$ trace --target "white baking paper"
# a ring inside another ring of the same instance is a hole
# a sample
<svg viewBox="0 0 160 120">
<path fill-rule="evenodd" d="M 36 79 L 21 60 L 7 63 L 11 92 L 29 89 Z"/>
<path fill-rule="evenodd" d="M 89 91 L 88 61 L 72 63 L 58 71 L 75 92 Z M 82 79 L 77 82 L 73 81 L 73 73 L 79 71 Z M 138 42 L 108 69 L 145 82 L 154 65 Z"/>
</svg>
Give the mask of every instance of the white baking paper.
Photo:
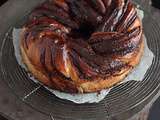
<svg viewBox="0 0 160 120">
<path fill-rule="evenodd" d="M 56 96 L 59 98 L 71 101 L 78 104 L 87 103 L 97 103 L 104 99 L 111 89 L 115 88 L 113 87 L 109 89 L 101 90 L 100 92 L 83 94 L 72 94 L 66 93 L 51 89 L 47 87 L 44 88 L 48 89 L 51 92 Z M 144 35 L 145 46 L 144 49 L 144 53 L 142 57 L 139 65 L 132 70 L 132 72 L 119 84 L 123 84 L 125 82 L 133 80 L 138 81 L 142 81 L 144 77 L 146 72 L 151 65 L 154 57 L 154 55 L 150 49 L 149 49 L 147 45 L 147 41 Z M 22 29 L 18 29 L 17 28 L 13 29 L 13 42 L 15 53 L 16 58 L 20 66 L 21 65 L 24 69 L 28 70 L 27 69 L 23 63 L 22 60 L 20 52 L 20 34 Z M 142 10 L 137 10 L 140 18 L 142 20 L 144 15 Z M 28 72 L 29 77 L 35 82 L 37 83 L 38 81 L 29 73 Z"/>
</svg>

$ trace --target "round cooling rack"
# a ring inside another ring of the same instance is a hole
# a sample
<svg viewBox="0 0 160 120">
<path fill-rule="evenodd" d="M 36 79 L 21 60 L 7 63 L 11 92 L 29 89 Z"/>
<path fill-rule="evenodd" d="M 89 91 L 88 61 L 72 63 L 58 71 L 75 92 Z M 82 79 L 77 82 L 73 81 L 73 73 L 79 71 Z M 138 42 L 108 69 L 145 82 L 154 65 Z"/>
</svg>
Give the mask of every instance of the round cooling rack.
<svg viewBox="0 0 160 120">
<path fill-rule="evenodd" d="M 15 95 L 22 100 L 27 104 L 37 111 L 41 112 L 43 114 L 51 116 L 55 120 L 124 120 L 130 117 L 141 110 L 152 98 L 156 95 L 160 88 L 160 71 L 159 73 L 160 65 L 160 28 L 156 22 L 146 13 L 143 21 L 144 31 L 146 36 L 148 45 L 150 49 L 151 49 L 155 56 L 152 65 L 141 82 L 130 81 L 124 84 L 121 84 L 112 89 L 105 99 L 98 103 L 90 104 L 77 104 L 64 100 L 60 99 L 56 97 L 42 86 L 33 82 L 33 81 L 29 79 L 27 72 L 19 65 L 15 57 L 12 37 L 12 32 L 13 28 L 20 28 L 26 20 L 26 16 L 19 22 L 13 26 L 11 26 L 7 33 L 5 37 L 3 37 L 2 43 L 0 47 L 0 76 L 2 76 L 2 80 L 9 86 Z"/>
</svg>

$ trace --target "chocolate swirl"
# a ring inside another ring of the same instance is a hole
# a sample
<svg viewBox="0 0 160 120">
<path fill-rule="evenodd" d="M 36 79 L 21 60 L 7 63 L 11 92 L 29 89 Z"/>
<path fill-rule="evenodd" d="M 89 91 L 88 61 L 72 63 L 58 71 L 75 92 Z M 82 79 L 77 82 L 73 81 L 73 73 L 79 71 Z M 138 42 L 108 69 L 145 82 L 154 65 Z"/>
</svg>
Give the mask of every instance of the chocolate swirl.
<svg viewBox="0 0 160 120">
<path fill-rule="evenodd" d="M 124 73 L 121 71 L 134 67 L 130 63 L 133 55 L 137 53 L 140 46 L 142 33 L 142 29 L 134 4 L 129 0 L 49 0 L 41 5 L 34 9 L 29 17 L 28 21 L 24 27 L 22 45 L 26 53 L 28 58 L 33 65 L 37 70 L 42 72 L 52 83 L 55 89 L 58 89 L 62 91 L 73 92 L 81 91 L 79 89 L 80 83 L 83 83 L 87 81 L 91 81 L 104 80 L 112 76 L 117 76 Z M 63 81 L 63 85 L 55 81 Z M 65 83 L 70 80 L 70 84 Z"/>
</svg>

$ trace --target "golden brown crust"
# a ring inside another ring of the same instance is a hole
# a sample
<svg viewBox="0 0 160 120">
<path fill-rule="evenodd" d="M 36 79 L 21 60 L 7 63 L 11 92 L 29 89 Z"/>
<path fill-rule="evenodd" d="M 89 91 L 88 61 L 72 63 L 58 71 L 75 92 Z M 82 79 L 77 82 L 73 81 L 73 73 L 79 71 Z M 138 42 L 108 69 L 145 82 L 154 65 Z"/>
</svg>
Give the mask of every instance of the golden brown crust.
<svg viewBox="0 0 160 120">
<path fill-rule="evenodd" d="M 62 1 L 57 0 L 53 1 L 49 1 L 36 8 L 31 14 L 29 18 L 28 23 L 24 26 L 22 34 L 21 45 L 20 47 L 23 60 L 31 73 L 41 82 L 51 88 L 66 92 L 73 93 L 82 92 L 80 93 L 94 92 L 109 88 L 123 80 L 136 65 L 138 64 L 143 53 L 144 42 L 143 41 L 142 34 L 143 34 L 141 21 L 139 19 L 135 7 L 131 1 L 117 0 L 118 1 L 111 0 L 109 3 L 99 0 L 96 5 L 91 1 L 81 0 L 83 1 Z M 113 12 L 109 10 L 113 8 Z M 81 7 L 76 7 L 78 5 Z"/>
<path fill-rule="evenodd" d="M 63 90 L 63 88 L 60 88 L 66 85 L 67 83 L 71 87 L 63 91 L 69 91 L 76 92 L 78 91 L 82 93 L 92 92 L 96 92 L 103 89 L 109 88 L 118 83 L 122 81 L 129 73 L 133 68 L 128 68 L 130 69 L 124 69 L 120 72 L 124 71 L 123 74 L 116 76 L 112 76 L 104 80 L 99 80 L 95 81 L 85 82 L 79 81 L 79 83 L 78 84 L 74 83 L 71 81 L 67 81 L 66 83 L 65 79 L 64 82 L 62 82 L 63 80 L 59 80 L 59 82 L 57 78 L 57 81 L 62 86 L 57 86 L 59 90 Z M 54 85 L 45 74 L 40 71 L 37 70 L 32 64 L 29 60 L 26 54 L 22 45 L 21 46 L 21 52 L 23 60 L 23 62 L 27 65 L 28 69 L 35 77 L 36 78 L 41 82 L 46 85 L 54 89 L 57 88 Z M 143 54 L 144 45 L 144 41 L 142 39 L 142 42 L 138 51 L 135 51 L 139 54 L 137 54 L 133 57 L 132 58 L 132 62 L 130 63 L 132 66 L 136 66 L 140 61 L 141 57 Z M 63 86 L 63 84 L 65 81 L 65 83 Z"/>
<path fill-rule="evenodd" d="M 116 84 L 120 82 L 125 78 L 137 64 L 139 64 L 142 54 L 143 56 L 144 45 L 144 41 L 142 41 L 142 44 L 141 42 L 140 47 L 136 55 L 137 56 L 132 57 L 132 61 L 131 61 L 130 65 L 134 66 L 134 67 L 126 68 L 127 69 L 122 69 L 121 72 L 124 73 L 117 76 L 112 76 L 104 80 L 100 80 L 88 82 L 82 83 L 80 86 L 80 90 L 83 92 L 94 92 L 107 88 L 109 88 Z"/>
<path fill-rule="evenodd" d="M 47 74 L 43 73 L 35 68 L 29 60 L 22 45 L 20 47 L 21 51 L 22 59 L 25 64 L 27 67 L 29 72 L 33 74 L 35 78 L 39 80 L 40 82 L 49 87 L 55 89 L 67 92 L 76 93 L 78 92 L 77 86 L 71 81 L 67 81 L 64 79 L 58 79 L 57 77 L 56 81 L 54 77 L 53 80 L 50 79 Z"/>
</svg>

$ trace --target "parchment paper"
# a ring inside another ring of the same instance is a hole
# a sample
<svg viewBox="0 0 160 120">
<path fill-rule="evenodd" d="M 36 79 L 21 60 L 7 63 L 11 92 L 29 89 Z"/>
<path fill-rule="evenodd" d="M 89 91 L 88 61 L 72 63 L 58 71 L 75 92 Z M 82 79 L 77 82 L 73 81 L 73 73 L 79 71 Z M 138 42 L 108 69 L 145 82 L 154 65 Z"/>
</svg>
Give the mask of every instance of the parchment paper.
<svg viewBox="0 0 160 120">
<path fill-rule="evenodd" d="M 58 90 L 54 90 L 47 87 L 44 88 L 48 89 L 51 92 L 56 96 L 62 99 L 65 99 L 73 102 L 78 104 L 87 103 L 97 103 L 104 99 L 111 89 L 113 89 L 113 86 L 112 88 L 103 90 L 97 93 L 79 94 L 72 94 L 56 91 Z M 133 80 L 138 81 L 142 81 L 146 72 L 151 65 L 153 60 L 154 56 L 152 52 L 148 47 L 147 45 L 147 41 L 144 35 L 144 42 L 145 44 L 144 53 L 142 57 L 139 65 L 132 70 L 132 72 L 119 84 L 123 84 L 125 82 Z M 19 64 L 22 67 L 27 70 L 27 69 L 22 60 L 20 52 L 20 47 L 19 49 L 20 43 L 20 34 L 22 29 L 13 28 L 13 42 L 15 53 L 16 58 Z M 142 10 L 137 9 L 138 13 L 139 16 L 142 21 L 144 15 Z M 28 74 L 29 76 L 33 81 L 37 83 L 38 82 L 29 72 Z"/>
</svg>

